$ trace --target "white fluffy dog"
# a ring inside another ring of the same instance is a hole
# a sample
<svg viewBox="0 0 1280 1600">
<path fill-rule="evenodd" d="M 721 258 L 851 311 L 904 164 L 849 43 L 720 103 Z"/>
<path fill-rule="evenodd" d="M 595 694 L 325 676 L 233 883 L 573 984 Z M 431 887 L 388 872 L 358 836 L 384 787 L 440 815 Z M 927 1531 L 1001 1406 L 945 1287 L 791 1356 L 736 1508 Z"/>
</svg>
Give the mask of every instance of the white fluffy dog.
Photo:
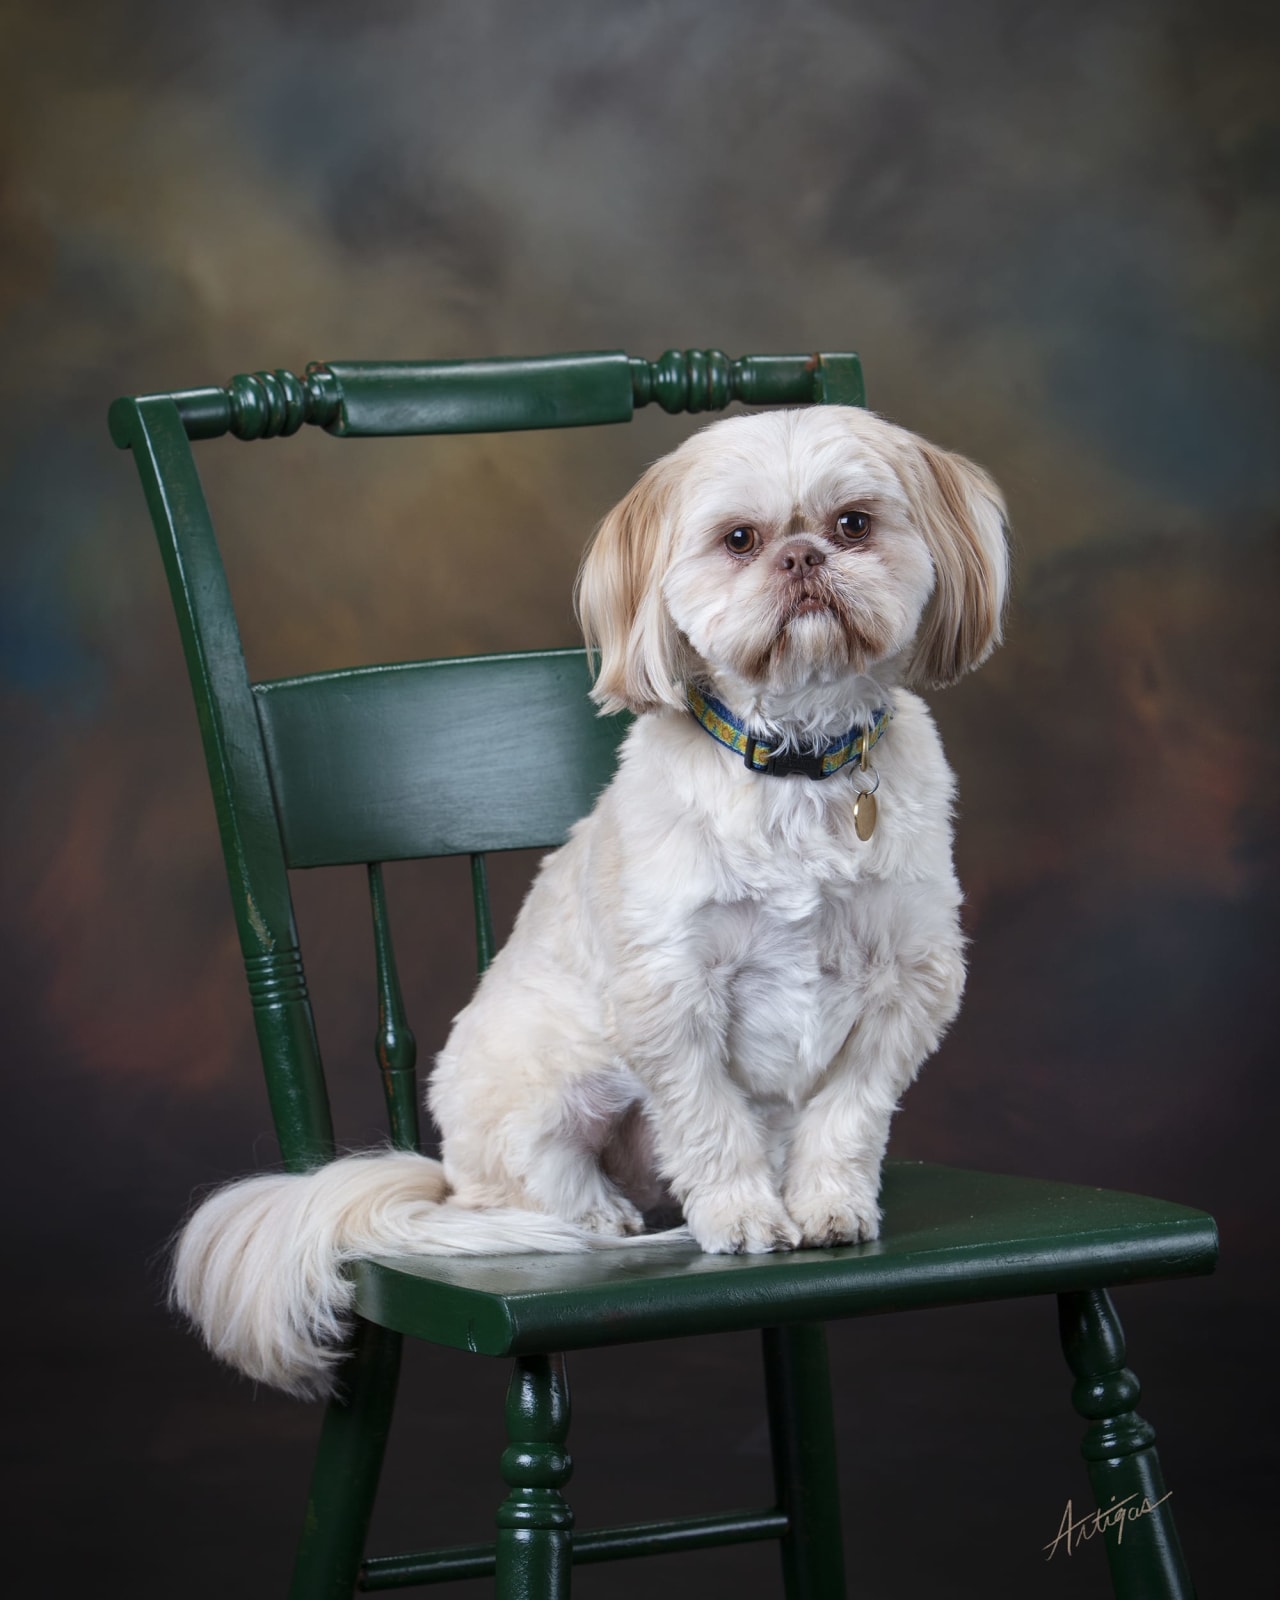
<svg viewBox="0 0 1280 1600">
<path fill-rule="evenodd" d="M 211 1196 L 188 1223 L 175 1254 L 174 1297 L 218 1354 L 253 1376 L 302 1394 L 325 1390 L 352 1296 L 342 1263 L 358 1253 L 582 1249 L 635 1235 L 665 1184 L 699 1246 L 710 1252 L 756 1252 L 849 1243 L 877 1236 L 879 1172 L 895 1105 L 957 1012 L 965 976 L 950 823 L 954 786 L 931 716 L 912 688 L 948 684 L 982 661 L 999 640 L 1007 571 L 1003 505 L 980 468 L 862 410 L 822 406 L 717 421 L 654 465 L 600 527 L 583 561 L 578 600 L 586 638 L 600 658 L 594 696 L 603 709 L 637 712 L 613 781 L 564 847 L 545 859 L 510 938 L 456 1022 L 436 1065 L 428 1100 L 443 1137 L 443 1164 L 393 1152 L 344 1158 L 311 1174 L 252 1178 Z"/>
</svg>

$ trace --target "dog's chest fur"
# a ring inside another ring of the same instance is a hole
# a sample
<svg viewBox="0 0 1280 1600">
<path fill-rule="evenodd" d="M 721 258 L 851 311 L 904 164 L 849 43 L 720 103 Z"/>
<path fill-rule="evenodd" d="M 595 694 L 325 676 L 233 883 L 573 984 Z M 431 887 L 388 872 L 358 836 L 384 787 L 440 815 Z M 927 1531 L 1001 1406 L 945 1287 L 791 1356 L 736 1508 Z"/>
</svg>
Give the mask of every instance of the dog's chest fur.
<svg viewBox="0 0 1280 1600">
<path fill-rule="evenodd" d="M 755 1098 L 803 1099 L 839 1049 L 857 1019 L 866 955 L 848 887 L 823 887 L 801 878 L 767 899 L 749 899 L 711 908 L 694 922 L 695 936 L 706 943 L 708 983 L 715 986 L 727 1010 L 730 1074 Z"/>
<path fill-rule="evenodd" d="M 918 741 L 908 713 L 899 745 L 927 744 L 931 772 L 913 774 L 913 797 L 900 793 L 906 817 L 891 802 L 873 841 L 858 840 L 853 825 L 854 782 L 841 777 L 818 784 L 799 778 L 777 779 L 744 774 L 694 726 L 657 727 L 624 768 L 618 788 L 645 788 L 643 802 L 627 795 L 620 829 L 625 935 L 635 959 L 650 966 L 658 985 L 680 975 L 703 988 L 703 1006 L 724 1018 L 729 1072 L 752 1099 L 799 1103 L 808 1097 L 856 1025 L 863 1007 L 895 962 L 902 899 L 913 899 L 914 885 L 900 882 L 902 820 L 909 820 L 915 837 L 936 833 L 937 851 L 914 851 L 911 878 L 935 854 L 937 870 L 949 880 L 949 777 L 930 726 L 928 741 Z M 606 805 L 602 833 L 609 834 L 612 808 Z"/>
</svg>

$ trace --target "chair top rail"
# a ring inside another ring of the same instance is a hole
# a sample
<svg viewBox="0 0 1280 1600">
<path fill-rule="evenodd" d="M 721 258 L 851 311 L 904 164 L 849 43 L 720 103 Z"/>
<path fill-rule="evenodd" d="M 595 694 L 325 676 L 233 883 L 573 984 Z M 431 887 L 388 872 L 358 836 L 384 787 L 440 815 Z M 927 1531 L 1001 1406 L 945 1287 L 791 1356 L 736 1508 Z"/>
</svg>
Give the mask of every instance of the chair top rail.
<svg viewBox="0 0 1280 1600">
<path fill-rule="evenodd" d="M 205 440 L 229 434 L 245 441 L 292 435 L 309 424 L 341 437 L 452 434 L 608 424 L 630 421 L 635 409 L 655 402 L 668 413 L 719 411 L 736 401 L 749 405 L 866 404 L 860 359 L 853 352 L 729 357 L 717 350 L 670 350 L 653 362 L 618 351 L 573 353 L 540 357 L 441 361 L 313 362 L 301 377 L 282 369 L 237 375 L 225 386 L 176 391 L 138 399 L 167 398 L 176 406 L 189 440 Z M 114 440 L 123 448 L 132 442 L 130 415 L 137 399 L 116 400 L 109 417 Z"/>
</svg>

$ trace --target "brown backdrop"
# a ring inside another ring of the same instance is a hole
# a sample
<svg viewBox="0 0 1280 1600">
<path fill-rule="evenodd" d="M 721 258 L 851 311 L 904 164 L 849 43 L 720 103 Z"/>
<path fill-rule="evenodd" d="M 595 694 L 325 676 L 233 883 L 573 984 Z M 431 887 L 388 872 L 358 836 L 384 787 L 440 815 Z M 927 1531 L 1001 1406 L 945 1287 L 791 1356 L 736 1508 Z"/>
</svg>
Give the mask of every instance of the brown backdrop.
<svg viewBox="0 0 1280 1600">
<path fill-rule="evenodd" d="M 318 1416 L 218 1373 L 158 1307 L 158 1253 L 196 1186 L 273 1161 L 209 801 L 173 623 L 133 472 L 104 431 L 110 398 L 322 358 L 443 357 L 593 348 L 860 349 L 878 409 L 988 466 L 1007 491 L 1019 540 L 1008 646 L 936 707 L 964 796 L 958 847 L 974 956 L 965 1014 L 897 1120 L 896 1152 L 1149 1191 L 1212 1208 L 1224 1232 L 1219 1276 L 1120 1296 L 1187 1545 L 1204 1593 L 1249 1593 L 1276 1479 L 1255 1420 L 1271 1370 L 1274 1003 L 1264 944 L 1274 922 L 1273 590 L 1278 464 L 1276 31 L 1262 6 L 1180 3 L 577 3 L 41 5 L 18 0 L 0 11 L 5 152 L 2 678 L 7 778 L 4 924 L 13 1410 L 21 1446 L 7 1501 L 47 1594 L 279 1594 Z M 644 413 L 631 428 L 557 438 L 211 447 L 202 456 L 257 676 L 397 657 L 573 642 L 569 587 L 584 537 L 645 464 L 692 425 Z M 1050 1305 L 1037 1303 L 847 1325 L 833 1333 L 855 1592 L 1096 1594 L 1102 1551 L 1043 1561 L 1067 1498 L 1088 1502 Z M 576 1500 L 583 1523 L 763 1497 L 768 1468 L 751 1341 L 728 1339 L 579 1361 Z M 481 1537 L 497 1497 L 498 1368 L 423 1354 L 412 1362 L 376 1543 Z M 298 884 L 300 919 L 346 1141 L 376 1127 L 368 937 L 358 875 Z M 415 1025 L 428 1053 L 468 989 L 462 867 L 448 863 L 391 875 Z M 772 1554 L 749 1551 L 582 1574 L 586 1595 L 774 1593 Z M 518 858 L 497 871 L 502 916 L 509 921 L 530 865 Z M 180 1582 L 164 1565 L 197 1551 Z"/>
</svg>

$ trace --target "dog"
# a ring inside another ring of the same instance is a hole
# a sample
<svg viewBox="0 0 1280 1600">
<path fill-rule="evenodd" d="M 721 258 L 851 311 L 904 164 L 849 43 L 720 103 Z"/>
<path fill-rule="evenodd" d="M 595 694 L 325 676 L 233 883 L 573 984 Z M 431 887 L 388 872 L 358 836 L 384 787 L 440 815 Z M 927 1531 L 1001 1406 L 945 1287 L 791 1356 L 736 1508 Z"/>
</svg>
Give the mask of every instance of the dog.
<svg viewBox="0 0 1280 1600">
<path fill-rule="evenodd" d="M 644 1214 L 673 1199 L 693 1240 L 706 1252 L 749 1253 L 851 1244 L 878 1236 L 880 1171 L 893 1110 L 957 1013 L 966 973 L 950 827 L 955 783 L 919 689 L 946 686 L 982 662 L 1000 640 L 1009 576 L 1002 496 L 984 470 L 865 410 L 833 406 L 740 415 L 711 424 L 653 465 L 597 529 L 578 576 L 577 610 L 597 667 L 592 695 L 602 711 L 634 713 L 615 777 L 565 845 L 544 860 L 509 938 L 454 1024 L 432 1074 L 428 1103 L 442 1137 L 442 1162 L 391 1150 L 345 1157 L 308 1174 L 254 1177 L 211 1195 L 186 1225 L 175 1252 L 171 1296 L 217 1354 L 253 1377 L 302 1395 L 326 1392 L 347 1330 L 352 1290 L 341 1268 L 356 1254 L 616 1248 L 644 1235 Z"/>
</svg>

